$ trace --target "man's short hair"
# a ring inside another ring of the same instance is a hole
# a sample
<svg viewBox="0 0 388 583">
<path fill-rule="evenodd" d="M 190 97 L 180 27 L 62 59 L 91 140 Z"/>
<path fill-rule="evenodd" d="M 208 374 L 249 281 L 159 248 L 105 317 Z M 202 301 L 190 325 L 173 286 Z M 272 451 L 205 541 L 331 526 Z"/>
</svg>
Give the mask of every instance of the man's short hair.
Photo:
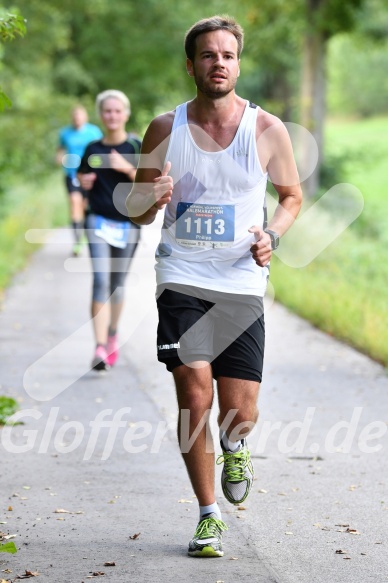
<svg viewBox="0 0 388 583">
<path fill-rule="evenodd" d="M 203 19 L 197 22 L 186 32 L 184 44 L 186 55 L 189 60 L 193 61 L 195 57 L 196 44 L 196 40 L 199 35 L 209 32 L 220 30 L 225 30 L 231 32 L 236 38 L 238 46 L 237 56 L 240 57 L 243 47 L 243 39 L 244 33 L 242 27 L 231 17 L 227 15 L 218 16 L 218 15 L 209 18 Z"/>
</svg>

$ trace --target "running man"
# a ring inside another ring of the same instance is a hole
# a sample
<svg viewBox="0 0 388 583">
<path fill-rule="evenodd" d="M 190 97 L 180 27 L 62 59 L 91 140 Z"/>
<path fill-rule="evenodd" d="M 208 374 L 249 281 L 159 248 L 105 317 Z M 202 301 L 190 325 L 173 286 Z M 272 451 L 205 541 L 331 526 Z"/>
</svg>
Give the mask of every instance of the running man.
<svg viewBox="0 0 388 583">
<path fill-rule="evenodd" d="M 216 463 L 223 463 L 221 482 L 224 495 L 231 504 L 239 504 L 245 500 L 252 486 L 254 471 L 246 439 L 258 419 L 257 403 L 262 374 L 264 343 L 263 297 L 265 293 L 272 251 L 278 246 L 280 238 L 293 223 L 301 207 L 302 195 L 290 140 L 285 126 L 279 119 L 235 93 L 243 44 L 243 30 L 231 17 L 216 16 L 196 22 L 186 34 L 185 43 L 187 73 L 195 80 L 196 98 L 154 119 L 146 132 L 136 181 L 127 200 L 127 207 L 132 220 L 140 225 L 151 224 L 160 210 L 165 209 L 161 241 L 157 250 L 158 359 L 172 372 L 175 382 L 179 412 L 178 435 L 181 450 L 193 488 L 199 503 L 199 522 L 188 548 L 188 555 L 196 557 L 222 557 L 222 533 L 226 528 L 215 495 L 214 477 L 215 457 L 209 426 L 209 416 L 213 400 L 213 378 L 216 382 L 218 396 L 221 454 Z M 268 175 L 275 186 L 279 200 L 273 217 L 267 226 L 265 198 Z"/>
<path fill-rule="evenodd" d="M 90 142 L 102 138 L 102 131 L 95 125 L 88 123 L 88 114 L 83 106 L 78 105 L 72 109 L 72 124 L 61 129 L 59 135 L 59 146 L 57 152 L 56 159 L 57 163 L 64 166 L 66 188 L 69 196 L 70 216 L 74 233 L 75 243 L 73 249 L 73 255 L 78 256 L 82 247 L 81 240 L 83 233 L 85 209 L 86 205 L 86 194 L 82 189 L 76 175 L 77 170 L 86 147 Z"/>
</svg>

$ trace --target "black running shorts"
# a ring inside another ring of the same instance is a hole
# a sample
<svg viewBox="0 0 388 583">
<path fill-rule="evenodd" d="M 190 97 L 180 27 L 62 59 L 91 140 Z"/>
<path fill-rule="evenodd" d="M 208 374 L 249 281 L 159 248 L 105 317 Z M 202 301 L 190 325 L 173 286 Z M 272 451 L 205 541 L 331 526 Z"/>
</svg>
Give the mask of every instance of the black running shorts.
<svg viewBox="0 0 388 583">
<path fill-rule="evenodd" d="M 75 192 L 80 192 L 84 198 L 87 197 L 87 192 L 82 189 L 79 181 L 78 178 L 74 177 L 75 178 L 69 178 L 71 177 L 67 176 L 66 175 L 65 180 L 66 187 L 68 194 Z"/>
<path fill-rule="evenodd" d="M 180 365 L 198 361 L 206 361 L 212 364 L 213 378 L 221 376 L 261 382 L 263 364 L 265 333 L 263 306 L 263 299 L 256 296 L 226 293 L 178 284 L 166 284 L 157 288 L 157 303 L 159 318 L 157 337 L 158 360 L 164 363 L 169 371 Z"/>
</svg>

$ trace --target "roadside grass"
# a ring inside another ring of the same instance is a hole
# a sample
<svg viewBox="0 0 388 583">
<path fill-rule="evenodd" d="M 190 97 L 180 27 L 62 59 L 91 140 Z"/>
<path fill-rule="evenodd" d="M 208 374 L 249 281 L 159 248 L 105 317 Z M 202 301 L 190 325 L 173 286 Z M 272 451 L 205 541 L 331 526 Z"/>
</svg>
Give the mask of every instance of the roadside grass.
<svg viewBox="0 0 388 583">
<path fill-rule="evenodd" d="M 354 226 L 361 235 L 383 240 L 388 243 L 388 152 L 388 117 L 377 117 L 351 122 L 337 122 L 333 121 L 328 123 L 326 134 L 326 150 L 329 155 L 345 155 L 347 159 L 344 170 L 348 181 L 356 186 L 363 194 L 365 201 L 364 211 Z"/>
<path fill-rule="evenodd" d="M 388 155 L 388 117 L 346 122 L 331 121 L 327 127 L 326 149 L 331 155 L 346 156 L 343 180 L 358 187 L 363 194 L 365 205 L 362 214 L 344 233 L 307 267 L 296 269 L 288 267 L 275 257 L 271 267 L 271 280 L 275 289 L 276 299 L 323 330 L 347 342 L 388 367 L 388 251 L 388 166 L 386 162 Z"/>
<path fill-rule="evenodd" d="M 25 233 L 32 228 L 48 228 L 66 224 L 67 218 L 67 204 L 64 186 L 59 173 L 55 173 L 38 184 L 23 183 L 13 187 L 1 197 L 0 232 L 0 291 L 4 289 L 14 274 L 23 269 L 29 256 L 37 249 L 37 245 L 28 243 L 25 238 Z"/>
</svg>

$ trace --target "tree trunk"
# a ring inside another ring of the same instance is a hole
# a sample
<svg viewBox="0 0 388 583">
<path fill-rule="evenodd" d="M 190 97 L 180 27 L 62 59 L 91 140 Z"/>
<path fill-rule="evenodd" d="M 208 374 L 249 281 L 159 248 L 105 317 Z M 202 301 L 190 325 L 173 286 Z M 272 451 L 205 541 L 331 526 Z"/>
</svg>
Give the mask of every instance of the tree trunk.
<svg viewBox="0 0 388 583">
<path fill-rule="evenodd" d="M 319 172 L 323 157 L 323 128 L 326 109 L 326 74 L 325 70 L 326 58 L 326 40 L 323 33 L 317 30 L 312 21 L 311 12 L 317 9 L 319 1 L 309 0 L 309 7 L 310 15 L 308 28 L 304 41 L 304 47 L 301 92 L 301 125 L 311 133 L 317 142 L 319 157 L 317 165 L 313 168 L 315 163 L 312 159 L 312 151 L 308 144 L 303 145 L 302 165 L 304 175 L 311 174 L 302 184 L 305 196 L 310 197 L 317 193 L 319 186 Z"/>
</svg>

